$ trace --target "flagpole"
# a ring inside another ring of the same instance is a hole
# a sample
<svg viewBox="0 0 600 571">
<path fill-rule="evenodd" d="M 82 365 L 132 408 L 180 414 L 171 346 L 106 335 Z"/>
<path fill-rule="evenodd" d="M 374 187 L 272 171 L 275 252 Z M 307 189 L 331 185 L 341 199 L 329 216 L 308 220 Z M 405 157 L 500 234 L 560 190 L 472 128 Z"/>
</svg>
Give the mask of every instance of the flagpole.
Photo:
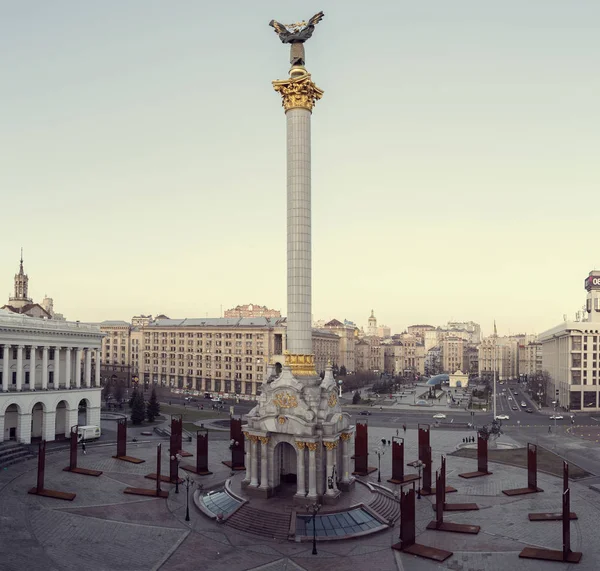
<svg viewBox="0 0 600 571">
<path fill-rule="evenodd" d="M 494 333 L 493 356 L 493 419 L 495 419 L 497 415 L 497 406 L 496 402 L 497 388 L 497 334 L 496 323 L 494 320 Z"/>
</svg>

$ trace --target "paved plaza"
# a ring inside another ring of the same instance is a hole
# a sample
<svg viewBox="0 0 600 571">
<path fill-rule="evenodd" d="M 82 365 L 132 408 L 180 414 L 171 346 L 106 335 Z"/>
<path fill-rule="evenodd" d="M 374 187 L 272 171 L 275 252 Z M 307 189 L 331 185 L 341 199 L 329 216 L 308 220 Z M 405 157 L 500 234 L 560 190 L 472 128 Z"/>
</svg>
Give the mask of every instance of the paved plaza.
<svg viewBox="0 0 600 571">
<path fill-rule="evenodd" d="M 390 547 L 398 538 L 398 526 L 373 535 L 352 540 L 319 542 L 317 556 L 311 555 L 311 544 L 274 540 L 236 530 L 208 519 L 194 506 L 190 492 L 190 522 L 185 521 L 185 485 L 175 494 L 173 485 L 162 484 L 170 493 L 167 500 L 126 495 L 122 492 L 126 486 L 152 487 L 155 483 L 143 477 L 155 469 L 156 441 L 128 443 L 128 454 L 147 460 L 142 464 L 132 464 L 114 459 L 115 445 L 89 445 L 85 456 L 79 455 L 79 466 L 104 471 L 98 479 L 62 471 L 68 463 L 68 452 L 64 449 L 48 454 L 46 462 L 46 488 L 77 493 L 75 501 L 69 502 L 26 494 L 35 485 L 37 460 L 32 460 L 9 467 L 0 473 L 0 515 L 3 532 L 0 537 L 0 568 L 4 571 L 35 569 L 53 571 L 74 570 L 181 571 L 196 569 L 220 571 L 265 570 L 347 570 L 366 569 L 427 571 L 437 569 L 501 571 L 518 564 L 520 570 L 567 569 L 568 565 L 518 559 L 518 553 L 527 545 L 561 549 L 561 522 L 528 522 L 528 512 L 560 511 L 562 483 L 558 478 L 543 474 L 537 476 L 542 493 L 514 498 L 503 496 L 501 489 L 525 486 L 526 473 L 523 469 L 491 463 L 492 476 L 470 480 L 460 479 L 458 473 L 475 470 L 476 460 L 447 456 L 447 482 L 459 490 L 447 500 L 453 502 L 477 502 L 480 511 L 444 514 L 447 521 L 480 525 L 482 531 L 475 537 L 424 530 L 433 517 L 432 497 L 417 500 L 417 542 L 455 552 L 451 558 L 440 564 L 393 551 Z M 600 493 L 590 489 L 586 481 L 572 482 L 571 508 L 579 517 L 571 525 L 572 549 L 584 552 L 579 570 L 595 570 L 600 553 L 595 531 L 600 512 Z M 203 483 L 206 489 L 221 485 L 232 473 L 220 462 L 229 455 L 227 433 L 211 433 L 209 465 L 213 475 L 193 480 Z M 469 432 L 432 430 L 431 437 L 435 469 L 439 468 L 441 453 L 451 453 Z M 371 428 L 369 434 L 371 451 L 396 434 L 389 429 Z M 416 430 L 406 432 L 406 462 L 416 458 Z M 386 446 L 382 462 L 382 479 L 384 486 L 391 473 L 391 447 Z M 163 473 L 168 470 L 167 441 L 163 440 Z M 194 443 L 187 443 L 185 449 L 194 453 Z M 367 480 L 377 482 L 376 471 Z M 243 478 L 243 472 L 233 476 L 234 480 Z M 503 435 L 502 440 L 509 443 L 512 439 Z"/>
</svg>

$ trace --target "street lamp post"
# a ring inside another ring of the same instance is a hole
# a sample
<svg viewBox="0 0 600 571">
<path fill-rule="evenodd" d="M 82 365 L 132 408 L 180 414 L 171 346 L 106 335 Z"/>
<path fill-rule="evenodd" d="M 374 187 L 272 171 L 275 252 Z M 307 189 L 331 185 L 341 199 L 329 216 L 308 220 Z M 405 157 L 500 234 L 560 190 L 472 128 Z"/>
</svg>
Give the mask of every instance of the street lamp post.
<svg viewBox="0 0 600 571">
<path fill-rule="evenodd" d="M 179 494 L 179 465 L 182 458 L 181 454 L 176 454 L 171 456 L 171 461 L 172 461 L 176 463 L 176 472 L 175 485 L 176 483 L 175 493 Z"/>
<path fill-rule="evenodd" d="M 420 459 L 416 461 L 415 466 L 418 470 L 418 477 L 419 487 L 417 491 L 417 499 L 421 499 L 421 473 L 423 465 L 423 463 Z"/>
<path fill-rule="evenodd" d="M 312 512 L 313 532 L 313 543 L 312 554 L 317 556 L 316 539 L 316 516 L 321 508 L 321 504 L 317 503 L 311 504 L 306 506 L 307 512 Z"/>
<path fill-rule="evenodd" d="M 189 508 L 189 489 L 192 484 L 192 480 L 188 474 L 185 479 L 186 495 L 186 512 L 185 521 L 190 521 Z"/>
<path fill-rule="evenodd" d="M 381 458 L 385 453 L 385 451 L 380 448 L 377 448 L 375 452 L 377 454 L 378 458 L 378 483 L 381 483 Z"/>
</svg>

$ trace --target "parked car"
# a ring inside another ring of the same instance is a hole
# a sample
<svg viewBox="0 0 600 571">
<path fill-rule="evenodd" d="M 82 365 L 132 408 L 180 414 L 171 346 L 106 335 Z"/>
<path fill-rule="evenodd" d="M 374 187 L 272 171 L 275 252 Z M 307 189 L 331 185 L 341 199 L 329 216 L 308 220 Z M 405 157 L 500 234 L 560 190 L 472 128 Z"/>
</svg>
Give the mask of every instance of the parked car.
<svg viewBox="0 0 600 571">
<path fill-rule="evenodd" d="M 513 405 L 512 408 L 513 411 L 518 411 L 519 409 L 517 406 Z"/>
<path fill-rule="evenodd" d="M 524 402 L 521 402 L 521 407 L 522 407 L 526 408 L 527 406 L 528 405 Z"/>
<path fill-rule="evenodd" d="M 434 420 L 435 419 L 445 419 L 446 417 L 446 415 L 442 413 L 437 413 L 433 415 Z"/>
<path fill-rule="evenodd" d="M 372 413 L 370 411 L 366 410 L 363 410 L 358 413 L 360 415 L 371 415 Z"/>
<path fill-rule="evenodd" d="M 552 420 L 562 420 L 563 418 L 563 416 L 561 415 L 551 415 L 550 418 Z"/>
<path fill-rule="evenodd" d="M 498 414 L 495 418 L 498 420 L 509 420 L 509 415 L 503 414 L 499 415 Z"/>
<path fill-rule="evenodd" d="M 525 412 L 529 413 L 533 413 L 533 410 L 530 408 L 526 408 Z"/>
</svg>

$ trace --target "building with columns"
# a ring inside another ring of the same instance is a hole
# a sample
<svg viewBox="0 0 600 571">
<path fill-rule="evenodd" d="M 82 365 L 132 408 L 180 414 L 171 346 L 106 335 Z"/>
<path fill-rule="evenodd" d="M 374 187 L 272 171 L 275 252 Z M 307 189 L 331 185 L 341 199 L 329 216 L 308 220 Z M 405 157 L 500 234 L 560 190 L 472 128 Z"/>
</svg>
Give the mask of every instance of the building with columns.
<svg viewBox="0 0 600 571">
<path fill-rule="evenodd" d="M 26 444 L 36 439 L 51 441 L 69 434 L 71 426 L 78 424 L 78 408 L 84 405 L 86 412 L 85 424 L 100 425 L 100 402 L 101 396 L 99 358 L 102 334 L 98 327 L 71 322 L 35 318 L 0 310 L 0 441 L 12 439 Z"/>
</svg>

